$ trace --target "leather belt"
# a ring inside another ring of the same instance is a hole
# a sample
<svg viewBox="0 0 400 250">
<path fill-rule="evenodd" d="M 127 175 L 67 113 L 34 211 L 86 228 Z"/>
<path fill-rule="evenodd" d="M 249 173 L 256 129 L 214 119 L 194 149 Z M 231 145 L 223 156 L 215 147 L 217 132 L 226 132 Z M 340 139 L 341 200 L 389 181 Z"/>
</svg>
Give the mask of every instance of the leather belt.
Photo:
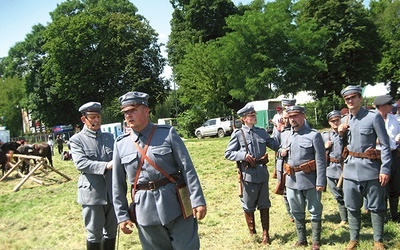
<svg viewBox="0 0 400 250">
<path fill-rule="evenodd" d="M 137 190 L 155 190 L 172 182 L 170 180 L 166 178 L 164 178 L 154 181 L 150 181 L 145 183 L 141 183 L 137 184 Z M 175 175 L 171 175 L 171 176 L 174 180 L 178 180 L 179 178 L 179 176 Z M 132 187 L 133 189 L 133 184 Z"/>
<path fill-rule="evenodd" d="M 369 158 L 366 153 L 358 152 L 354 152 L 350 151 L 347 153 L 351 156 L 358 158 L 363 158 L 367 159 Z"/>
</svg>

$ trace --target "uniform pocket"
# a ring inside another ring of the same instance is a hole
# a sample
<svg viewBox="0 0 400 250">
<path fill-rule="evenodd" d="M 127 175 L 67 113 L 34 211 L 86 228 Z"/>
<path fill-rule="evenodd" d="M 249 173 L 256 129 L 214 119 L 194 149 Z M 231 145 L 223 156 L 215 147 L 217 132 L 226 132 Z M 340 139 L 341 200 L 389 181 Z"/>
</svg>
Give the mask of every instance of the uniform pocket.
<svg viewBox="0 0 400 250">
<path fill-rule="evenodd" d="M 121 158 L 121 163 L 125 165 L 128 164 L 132 163 L 134 161 L 138 158 L 138 154 L 139 153 L 135 152 L 133 153 L 132 153 Z"/>
</svg>

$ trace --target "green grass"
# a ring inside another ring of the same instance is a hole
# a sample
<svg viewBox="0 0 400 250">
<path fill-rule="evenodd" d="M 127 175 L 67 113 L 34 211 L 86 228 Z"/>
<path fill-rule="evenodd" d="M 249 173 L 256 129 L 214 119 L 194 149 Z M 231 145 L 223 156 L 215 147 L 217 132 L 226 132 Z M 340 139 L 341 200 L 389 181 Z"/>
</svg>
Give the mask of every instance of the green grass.
<svg viewBox="0 0 400 250">
<path fill-rule="evenodd" d="M 32 181 L 27 181 L 17 193 L 12 190 L 22 180 L 13 173 L 0 183 L 0 249 L 85 249 L 85 238 L 86 234 L 81 217 L 81 206 L 76 203 L 78 172 L 71 161 L 61 161 L 57 152 L 54 158 L 54 166 L 73 180 L 68 182 L 58 174 L 51 172 L 47 175 L 39 172 L 34 176 L 45 181 L 46 185 L 42 186 Z M 220 139 L 208 138 L 203 140 L 191 139 L 185 141 L 200 178 L 206 198 L 208 213 L 204 220 L 199 222 L 199 231 L 202 249 L 290 249 L 296 240 L 294 224 L 290 222 L 283 204 L 282 196 L 276 195 L 271 192 L 270 197 L 272 204 L 270 213 L 271 217 L 271 227 L 270 231 L 272 242 L 271 246 L 262 246 L 260 236 L 261 228 L 258 210 L 256 214 L 256 227 L 259 234 L 254 238 L 249 237 L 238 195 L 236 168 L 235 162 L 231 162 L 224 159 L 224 153 L 229 137 Z M 329 192 L 323 192 L 323 199 L 324 208 L 323 215 L 322 249 L 344 249 L 349 239 L 348 228 L 335 228 L 340 221 L 336 207 L 336 203 Z M 389 249 L 400 249 L 400 225 L 389 221 L 385 226 L 384 242 Z M 373 249 L 372 229 L 369 216 L 363 215 L 360 249 Z M 119 249 L 141 249 L 137 233 L 125 235 L 121 232 L 119 239 Z M 273 152 L 269 151 L 270 158 L 269 169 L 272 174 Z M 270 179 L 270 190 L 274 190 L 276 179 Z M 308 236 L 309 243 L 311 232 L 310 226 L 307 222 Z"/>
</svg>

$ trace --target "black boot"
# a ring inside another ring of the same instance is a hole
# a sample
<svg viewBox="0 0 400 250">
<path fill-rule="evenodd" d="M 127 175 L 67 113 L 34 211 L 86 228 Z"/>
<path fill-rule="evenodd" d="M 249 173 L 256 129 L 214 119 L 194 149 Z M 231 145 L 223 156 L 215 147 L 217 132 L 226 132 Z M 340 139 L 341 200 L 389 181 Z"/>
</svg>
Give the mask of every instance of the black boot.
<svg viewBox="0 0 400 250">
<path fill-rule="evenodd" d="M 102 250 L 115 250 L 115 248 L 116 238 L 108 239 L 103 238 L 102 241 Z"/>
<path fill-rule="evenodd" d="M 254 212 L 244 212 L 247 225 L 249 230 L 250 236 L 251 236 L 256 233 L 255 226 L 254 216 Z"/>
<path fill-rule="evenodd" d="M 87 250 L 100 250 L 100 245 L 102 244 L 98 243 L 94 243 L 87 241 L 86 242 Z"/>
<path fill-rule="evenodd" d="M 389 206 L 391 217 L 392 220 L 398 222 L 399 217 L 398 215 L 398 211 L 399 197 L 395 196 L 390 196 L 388 200 L 389 200 Z"/>
<path fill-rule="evenodd" d="M 270 223 L 269 212 L 269 208 L 265 208 L 267 209 L 261 209 L 260 212 L 261 220 L 263 231 L 262 240 L 262 244 L 266 245 L 269 244 L 270 244 L 269 231 Z"/>
</svg>

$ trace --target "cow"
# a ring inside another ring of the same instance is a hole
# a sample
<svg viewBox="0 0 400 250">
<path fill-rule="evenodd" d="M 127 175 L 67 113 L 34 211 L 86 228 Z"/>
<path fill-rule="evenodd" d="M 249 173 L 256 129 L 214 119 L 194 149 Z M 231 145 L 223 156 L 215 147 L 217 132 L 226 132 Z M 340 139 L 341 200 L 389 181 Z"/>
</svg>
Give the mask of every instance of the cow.
<svg viewBox="0 0 400 250">
<path fill-rule="evenodd" d="M 9 161 L 6 153 L 4 152 L 0 149 L 0 162 L 2 173 L 2 175 L 3 177 L 7 169 L 7 166 Z"/>
<path fill-rule="evenodd" d="M 7 154 L 10 153 L 11 150 L 13 154 L 19 146 L 23 145 L 23 143 L 19 141 L 11 141 L 13 142 L 9 142 L 3 143 L 0 147 L 0 148 L 3 152 Z"/>
<path fill-rule="evenodd" d="M 21 154 L 38 156 L 45 157 L 47 158 L 51 166 L 53 167 L 52 155 L 51 148 L 47 143 L 36 143 L 38 144 L 26 145 L 22 145 L 17 148 L 16 153 Z M 28 169 L 24 168 L 25 172 L 29 172 L 29 166 L 28 164 Z"/>
</svg>

